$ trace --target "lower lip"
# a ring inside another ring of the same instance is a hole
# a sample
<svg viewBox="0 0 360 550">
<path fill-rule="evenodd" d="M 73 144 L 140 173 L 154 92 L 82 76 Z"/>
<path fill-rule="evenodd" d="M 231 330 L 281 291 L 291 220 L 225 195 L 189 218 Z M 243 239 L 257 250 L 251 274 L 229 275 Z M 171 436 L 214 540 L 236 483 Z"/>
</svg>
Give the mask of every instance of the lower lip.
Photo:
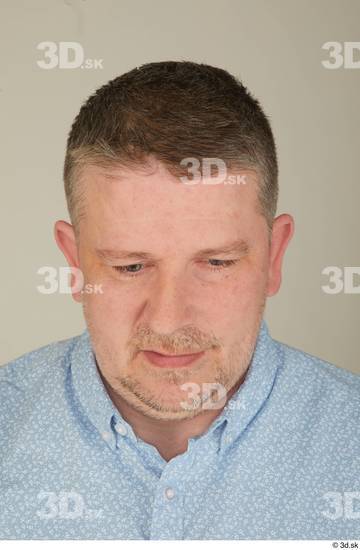
<svg viewBox="0 0 360 550">
<path fill-rule="evenodd" d="M 164 355 L 151 351 L 143 351 L 146 358 L 153 364 L 159 367 L 178 367 L 187 366 L 193 363 L 198 359 L 203 356 L 205 352 L 203 351 L 199 353 L 189 355 L 168 356 Z"/>
</svg>

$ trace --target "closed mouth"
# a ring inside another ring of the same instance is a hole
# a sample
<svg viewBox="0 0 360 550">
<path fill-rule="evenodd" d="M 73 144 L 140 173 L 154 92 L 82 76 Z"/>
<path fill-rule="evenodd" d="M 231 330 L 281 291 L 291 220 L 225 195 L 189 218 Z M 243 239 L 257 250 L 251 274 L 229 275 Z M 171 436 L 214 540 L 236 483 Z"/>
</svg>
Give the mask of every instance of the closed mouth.
<svg viewBox="0 0 360 550">
<path fill-rule="evenodd" d="M 142 352 L 148 361 L 155 365 L 159 367 L 180 367 L 188 365 L 192 363 L 204 355 L 205 351 L 195 352 L 197 353 L 184 354 L 168 355 L 152 350 L 142 350 Z"/>
</svg>

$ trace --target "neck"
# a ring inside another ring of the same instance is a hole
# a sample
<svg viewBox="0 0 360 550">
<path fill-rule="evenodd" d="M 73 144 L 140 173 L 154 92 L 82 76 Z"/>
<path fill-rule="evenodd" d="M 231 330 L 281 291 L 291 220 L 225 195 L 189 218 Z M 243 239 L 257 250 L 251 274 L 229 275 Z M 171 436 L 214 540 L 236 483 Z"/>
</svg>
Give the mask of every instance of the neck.
<svg viewBox="0 0 360 550">
<path fill-rule="evenodd" d="M 135 434 L 145 442 L 154 445 L 164 460 L 168 461 L 178 455 L 182 454 L 187 451 L 189 438 L 195 437 L 204 433 L 221 413 L 230 398 L 239 388 L 246 376 L 246 372 L 227 393 L 226 401 L 223 407 L 215 409 L 205 409 L 199 414 L 193 418 L 178 420 L 163 420 L 155 419 L 145 415 L 130 405 L 117 393 L 113 389 L 101 374 L 104 385 L 112 401 L 126 422 L 130 424 Z"/>
</svg>

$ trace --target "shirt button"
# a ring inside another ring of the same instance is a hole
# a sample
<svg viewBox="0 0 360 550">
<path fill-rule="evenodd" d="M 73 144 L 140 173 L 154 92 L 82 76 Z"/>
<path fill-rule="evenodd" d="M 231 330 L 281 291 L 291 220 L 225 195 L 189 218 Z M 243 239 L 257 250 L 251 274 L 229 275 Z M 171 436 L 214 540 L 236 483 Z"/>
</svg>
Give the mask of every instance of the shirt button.
<svg viewBox="0 0 360 550">
<path fill-rule="evenodd" d="M 173 489 L 169 487 L 167 488 L 166 488 L 165 492 L 166 498 L 170 500 L 171 499 L 174 497 L 175 493 Z"/>
<path fill-rule="evenodd" d="M 115 426 L 115 430 L 121 435 L 125 436 L 127 433 L 127 428 L 122 424 L 120 423 Z"/>
</svg>

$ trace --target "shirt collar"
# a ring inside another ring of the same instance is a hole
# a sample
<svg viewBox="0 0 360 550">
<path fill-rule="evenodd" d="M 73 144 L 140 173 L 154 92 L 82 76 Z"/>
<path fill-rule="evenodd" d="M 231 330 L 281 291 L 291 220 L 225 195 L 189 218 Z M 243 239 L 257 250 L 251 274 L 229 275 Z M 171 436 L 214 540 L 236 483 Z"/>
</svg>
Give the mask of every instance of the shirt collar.
<svg viewBox="0 0 360 550">
<path fill-rule="evenodd" d="M 229 400 L 220 414 L 213 422 L 204 435 L 210 434 L 220 424 L 225 423 L 225 428 L 222 433 L 219 450 L 221 454 L 244 430 L 269 398 L 280 362 L 278 349 L 269 332 L 266 322 L 262 319 L 251 361 L 244 381 L 239 388 Z M 132 428 L 124 419 L 113 403 L 100 377 L 91 343 L 89 332 L 86 330 L 79 336 L 71 352 L 71 371 L 74 390 L 86 415 L 112 450 L 116 449 L 116 433 L 114 429 L 115 425 L 120 422 L 126 425 L 129 436 L 136 442 L 137 438 Z"/>
<path fill-rule="evenodd" d="M 116 447 L 116 436 L 112 428 L 116 422 L 116 418 L 120 414 L 117 410 L 108 394 L 98 371 L 96 362 L 91 343 L 89 332 L 87 329 L 79 336 L 75 345 L 71 353 L 71 369 L 74 392 L 78 399 L 85 414 L 98 431 L 103 439 L 113 451 Z"/>
<path fill-rule="evenodd" d="M 225 429 L 223 430 L 220 442 L 220 453 L 223 453 L 233 442 L 247 427 L 259 412 L 266 404 L 269 399 L 281 361 L 280 350 L 271 336 L 266 321 L 262 319 L 251 361 L 244 381 L 239 388 L 228 401 L 222 412 L 216 420 L 216 425 L 226 421 Z"/>
</svg>

